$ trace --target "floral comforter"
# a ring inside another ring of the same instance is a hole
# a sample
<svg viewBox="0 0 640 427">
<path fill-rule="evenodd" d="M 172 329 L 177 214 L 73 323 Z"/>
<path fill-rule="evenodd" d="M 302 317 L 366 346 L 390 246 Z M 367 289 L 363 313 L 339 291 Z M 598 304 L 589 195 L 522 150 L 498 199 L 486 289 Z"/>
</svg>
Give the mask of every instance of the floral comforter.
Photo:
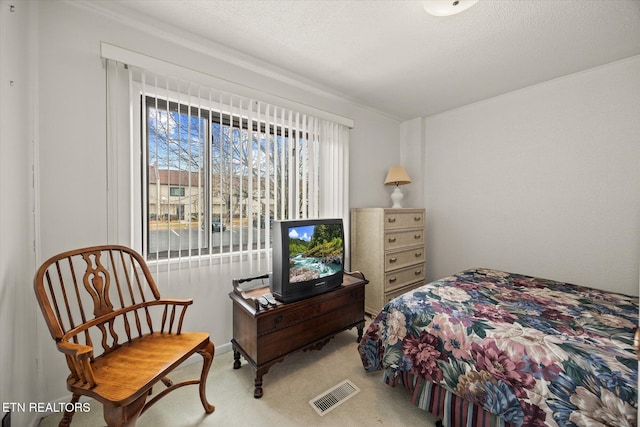
<svg viewBox="0 0 640 427">
<path fill-rule="evenodd" d="M 518 426 L 637 426 L 638 363 L 633 347 L 633 336 L 638 320 L 638 298 L 581 287 L 565 283 L 487 269 L 473 269 L 420 287 L 389 302 L 371 323 L 358 348 L 365 370 L 370 371 L 384 368 L 399 375 L 408 373 L 438 384 L 509 423 Z"/>
</svg>

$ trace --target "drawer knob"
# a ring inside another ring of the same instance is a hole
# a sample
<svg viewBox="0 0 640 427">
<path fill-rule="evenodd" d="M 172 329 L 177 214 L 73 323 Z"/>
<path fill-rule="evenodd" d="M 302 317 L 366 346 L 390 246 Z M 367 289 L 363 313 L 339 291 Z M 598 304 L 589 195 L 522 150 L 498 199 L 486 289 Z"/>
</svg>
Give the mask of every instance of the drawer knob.
<svg viewBox="0 0 640 427">
<path fill-rule="evenodd" d="M 419 275 L 423 272 L 421 270 L 417 270 L 413 273 L 417 276 Z"/>
<path fill-rule="evenodd" d="M 394 237 L 392 237 L 388 239 L 389 243 L 392 243 L 396 241 L 396 238 Z"/>
<path fill-rule="evenodd" d="M 414 221 L 418 221 L 417 222 L 421 221 L 421 216 L 415 216 L 414 219 Z"/>
<path fill-rule="evenodd" d="M 393 283 L 397 281 L 397 278 L 395 277 L 391 277 L 393 278 L 389 278 L 389 283 Z"/>
<path fill-rule="evenodd" d="M 394 217 L 389 217 L 388 220 L 389 223 L 394 223 L 396 222 L 396 218 Z"/>
<path fill-rule="evenodd" d="M 420 252 L 416 252 L 415 255 L 416 259 L 417 258 L 422 256 L 422 253 Z"/>
<path fill-rule="evenodd" d="M 421 234 L 415 234 L 414 237 L 415 239 L 419 239 L 421 238 Z"/>
<path fill-rule="evenodd" d="M 397 262 L 397 258 L 395 257 L 389 259 L 389 263 L 393 263 Z"/>
</svg>

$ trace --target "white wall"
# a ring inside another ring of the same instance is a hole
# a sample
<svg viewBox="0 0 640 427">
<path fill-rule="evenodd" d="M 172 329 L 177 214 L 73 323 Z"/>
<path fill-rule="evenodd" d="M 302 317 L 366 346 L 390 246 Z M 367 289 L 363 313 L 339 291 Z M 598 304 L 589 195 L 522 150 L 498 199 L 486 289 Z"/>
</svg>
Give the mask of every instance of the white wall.
<svg viewBox="0 0 640 427">
<path fill-rule="evenodd" d="M 36 64 L 32 49 L 32 35 L 37 23 L 32 20 L 32 5 L 27 2 L 12 2 L 0 0 L 0 239 L 0 335 L 2 339 L 0 346 L 0 402 L 5 403 L 30 401 L 38 388 L 36 362 L 37 343 L 36 324 L 36 303 L 33 290 L 34 255 L 33 250 L 34 227 L 33 210 L 32 166 L 34 131 L 34 100 L 35 93 L 33 73 Z M 14 413 L 11 420 L 14 426 L 24 425 L 30 417 L 23 413 Z M 3 406 L 0 416 L 4 416 L 5 410 Z"/>
<path fill-rule="evenodd" d="M 497 97 L 425 119 L 424 125 L 426 178 L 425 193 L 427 216 L 428 279 L 436 279 L 467 268 L 484 266 L 638 295 L 640 245 L 640 56 Z"/>
<path fill-rule="evenodd" d="M 400 163 L 400 126 L 389 126 L 386 120 L 365 122 L 356 120 L 355 130 L 352 134 L 350 154 L 350 208 L 375 207 L 391 207 L 390 195 L 393 187 L 383 185 L 389 167 Z"/>
<path fill-rule="evenodd" d="M 39 114 L 38 122 L 40 167 L 38 173 L 40 232 L 37 244 L 41 252 L 39 262 L 56 253 L 76 247 L 103 243 L 114 233 L 108 230 L 106 176 L 105 74 L 99 51 L 101 41 L 176 63 L 252 87 L 263 87 L 284 97 L 353 119 L 356 127 L 351 132 L 350 190 L 352 206 L 379 205 L 386 203 L 388 196 L 382 183 L 387 167 L 399 160 L 398 140 L 400 125 L 397 121 L 336 98 L 271 79 L 216 58 L 208 46 L 186 39 L 184 34 L 174 35 L 160 33 L 158 29 L 146 30 L 144 23 L 133 20 L 129 26 L 126 17 L 111 17 L 95 11 L 89 2 L 42 1 L 37 3 L 39 18 L 38 38 Z M 162 295 L 173 297 L 194 297 L 195 303 L 188 311 L 185 327 L 209 332 L 218 348 L 227 346 L 231 338 L 231 305 L 228 294 L 231 290 L 231 279 L 256 272 L 265 271 L 266 266 L 245 262 L 160 274 L 158 280 Z M 44 402 L 67 397 L 65 386 L 66 373 L 62 357 L 56 352 L 39 315 L 37 326 L 42 339 L 40 350 L 43 362 L 42 379 L 30 399 Z M 37 331 L 24 331 L 28 338 L 36 342 Z M 23 354 L 28 363 L 34 363 L 30 356 Z M 171 37 L 185 44 L 169 42 Z"/>
<path fill-rule="evenodd" d="M 423 161 L 424 159 L 424 127 L 422 118 L 417 118 L 401 123 L 401 155 L 400 164 L 405 167 L 412 181 L 410 184 L 401 187 L 404 196 L 402 206 L 407 208 L 416 207 L 424 208 L 424 188 L 426 172 Z"/>
</svg>

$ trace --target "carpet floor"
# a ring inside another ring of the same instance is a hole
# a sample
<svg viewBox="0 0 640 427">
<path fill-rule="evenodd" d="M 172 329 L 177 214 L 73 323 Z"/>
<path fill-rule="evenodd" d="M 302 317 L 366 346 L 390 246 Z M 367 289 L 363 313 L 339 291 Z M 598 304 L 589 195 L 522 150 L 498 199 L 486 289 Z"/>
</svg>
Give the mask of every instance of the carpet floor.
<svg viewBox="0 0 640 427">
<path fill-rule="evenodd" d="M 392 388 L 384 384 L 382 372 L 366 373 L 363 368 L 357 350 L 356 333 L 355 329 L 340 333 L 320 350 L 294 353 L 272 367 L 263 378 L 264 396 L 258 400 L 253 397 L 254 385 L 254 372 L 243 358 L 241 369 L 233 370 L 233 353 L 229 351 L 215 356 L 207 383 L 208 401 L 217 407 L 211 415 L 205 415 L 199 399 L 197 386 L 184 387 L 169 394 L 139 417 L 137 427 L 243 426 L 276 426 L 280 427 L 297 426 L 435 426 L 436 418 L 413 405 L 408 391 L 401 387 Z M 362 390 L 321 417 L 309 403 L 310 400 L 345 380 L 349 380 Z M 79 427 L 105 426 L 101 404 L 90 399 L 91 410 L 79 413 L 74 416 L 72 425 Z M 198 377 L 201 363 L 194 363 L 177 369 L 170 377 L 174 380 Z M 56 427 L 62 415 L 53 414 L 42 419 L 39 427 Z"/>
</svg>

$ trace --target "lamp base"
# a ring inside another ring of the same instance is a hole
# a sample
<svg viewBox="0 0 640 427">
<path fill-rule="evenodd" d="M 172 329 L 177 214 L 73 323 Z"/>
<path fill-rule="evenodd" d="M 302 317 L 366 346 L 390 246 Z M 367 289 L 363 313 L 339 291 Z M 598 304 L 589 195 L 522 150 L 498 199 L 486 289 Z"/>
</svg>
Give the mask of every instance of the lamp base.
<svg viewBox="0 0 640 427">
<path fill-rule="evenodd" d="M 391 198 L 392 202 L 393 203 L 392 208 L 402 208 L 401 201 L 402 203 L 403 198 L 403 194 L 400 189 L 397 185 L 394 190 L 391 194 Z"/>
</svg>

